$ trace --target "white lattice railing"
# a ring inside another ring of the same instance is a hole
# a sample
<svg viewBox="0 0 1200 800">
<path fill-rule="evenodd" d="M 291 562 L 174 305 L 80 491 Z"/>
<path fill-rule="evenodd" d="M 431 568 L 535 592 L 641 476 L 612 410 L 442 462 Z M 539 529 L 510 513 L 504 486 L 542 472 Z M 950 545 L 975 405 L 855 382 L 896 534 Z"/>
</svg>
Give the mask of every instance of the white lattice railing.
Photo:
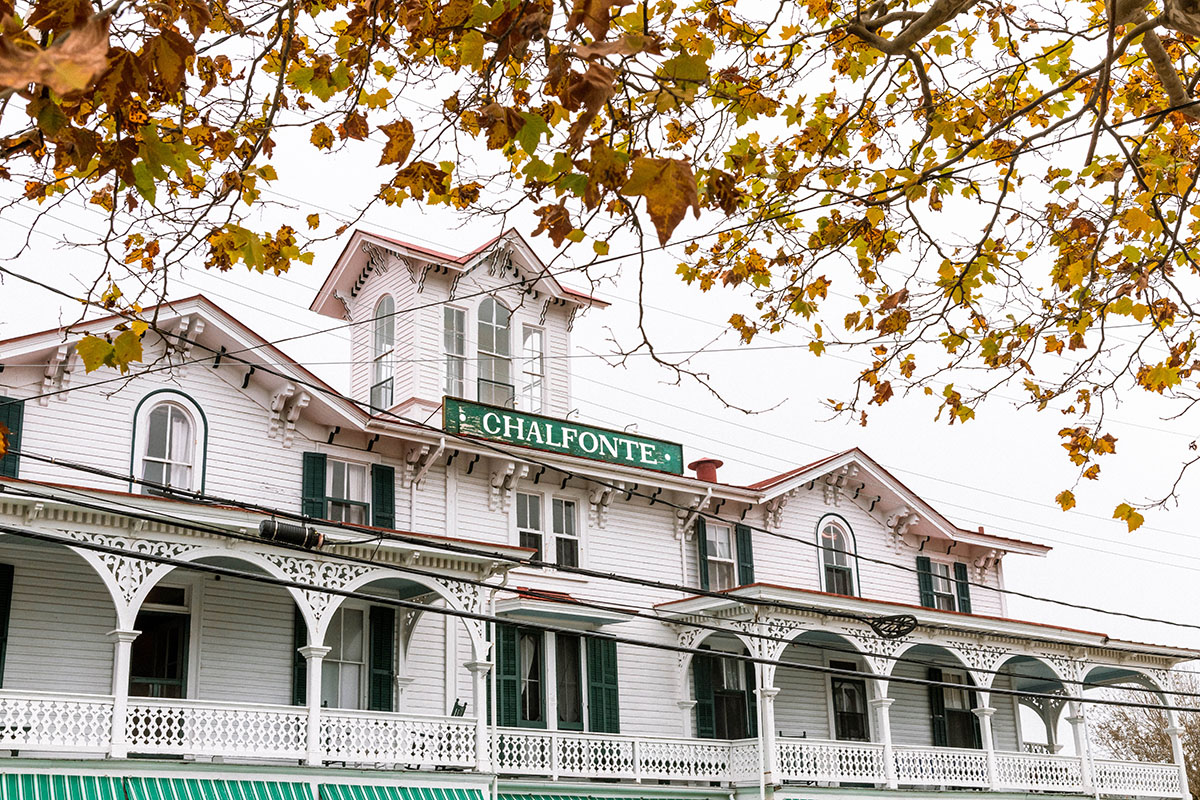
<svg viewBox="0 0 1200 800">
<path fill-rule="evenodd" d="M 1081 761 L 1078 757 L 1028 753 L 997 752 L 996 757 L 998 784 L 1001 789 L 1064 792 L 1080 791 L 1082 786 L 1082 776 Z"/>
<path fill-rule="evenodd" d="M 327 760 L 344 762 L 432 767 L 474 767 L 476 755 L 475 721 L 457 717 L 416 716 L 377 712 L 323 709 L 321 715 L 321 746 Z"/>
<path fill-rule="evenodd" d="M 850 782 L 881 783 L 885 781 L 883 745 L 874 743 L 827 741 L 808 739 L 779 739 L 777 747 L 777 763 L 780 776 L 783 780 L 822 782 Z"/>
<path fill-rule="evenodd" d="M 988 776 L 986 755 L 982 750 L 938 747 L 933 748 L 904 746 L 896 746 L 894 750 L 897 780 L 902 785 L 987 788 Z"/>
<path fill-rule="evenodd" d="M 304 708 L 191 700 L 169 700 L 146 698 L 131 698 L 128 706 L 127 739 L 131 752 L 153 754 L 184 754 L 246 758 L 302 758 L 306 751 L 307 712 Z"/>
<path fill-rule="evenodd" d="M 44 692 L 0 690 L 0 749 L 81 752 L 103 752 L 108 750 L 111 737 L 113 700 L 110 696 L 68 695 Z"/>
<path fill-rule="evenodd" d="M 1185 794 L 1182 787 L 1179 767 L 1172 764 L 1167 764 L 1104 760 L 1094 760 L 1094 779 L 1098 793 L 1144 797 L 1179 797 Z"/>
<path fill-rule="evenodd" d="M 602 778 L 725 781 L 731 774 L 731 742 L 718 740 L 677 739 L 514 729 L 500 729 L 497 733 L 497 771 L 507 774 L 542 775 L 554 777 L 598 777 Z M 754 750 L 755 774 L 757 770 L 757 744 L 751 741 Z"/>
</svg>

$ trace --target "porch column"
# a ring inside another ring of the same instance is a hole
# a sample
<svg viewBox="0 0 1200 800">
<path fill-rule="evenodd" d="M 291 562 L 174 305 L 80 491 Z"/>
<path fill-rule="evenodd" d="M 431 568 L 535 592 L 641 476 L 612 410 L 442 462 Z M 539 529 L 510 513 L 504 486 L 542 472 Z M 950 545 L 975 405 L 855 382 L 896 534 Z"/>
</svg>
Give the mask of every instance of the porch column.
<svg viewBox="0 0 1200 800">
<path fill-rule="evenodd" d="M 1170 740 L 1173 759 L 1179 770 L 1180 790 L 1181 800 L 1190 800 L 1191 796 L 1187 774 L 1185 757 L 1181 737 L 1183 730 L 1179 723 L 1178 712 L 1169 709 L 1168 714 L 1168 726 L 1166 730 Z"/>
<path fill-rule="evenodd" d="M 308 710 L 306 741 L 307 753 L 306 764 L 320 766 L 323 760 L 323 752 L 321 744 L 320 716 L 321 708 L 323 659 L 330 651 L 329 647 L 318 645 L 307 645 L 297 650 L 306 660 L 306 670 L 307 680 L 306 695 Z"/>
<path fill-rule="evenodd" d="M 892 738 L 890 726 L 890 707 L 894 702 L 894 698 L 886 697 L 871 698 L 869 703 L 875 710 L 876 714 L 879 737 L 883 747 L 883 760 L 886 788 L 890 790 L 898 788 L 898 783 Z"/>
<path fill-rule="evenodd" d="M 476 772 L 490 772 L 490 749 L 488 745 L 488 725 L 486 681 L 493 664 L 489 661 L 478 660 L 469 662 L 465 665 L 472 675 L 472 704 L 476 718 Z"/>
<path fill-rule="evenodd" d="M 141 631 L 117 628 L 106 634 L 114 642 L 113 697 L 112 723 L 109 755 L 113 758 L 124 758 L 128 756 L 127 722 L 132 643 Z"/>
<path fill-rule="evenodd" d="M 763 769 L 765 784 L 770 787 L 780 783 L 777 774 L 778 757 L 774 702 L 776 696 L 780 693 L 780 688 L 772 686 L 764 687 L 757 690 L 760 713 L 759 731 L 761 744 L 763 751 Z"/>
<path fill-rule="evenodd" d="M 1086 718 L 1083 704 L 1077 700 L 1069 701 L 1070 716 L 1066 719 L 1072 728 L 1073 738 L 1077 755 L 1080 759 L 1081 769 L 1081 787 L 1084 794 L 1091 794 L 1093 790 L 1093 779 L 1091 767 L 1091 757 L 1086 727 Z"/>
<path fill-rule="evenodd" d="M 984 749 L 986 758 L 988 785 L 990 790 L 994 791 L 998 789 L 998 772 L 992 725 L 992 719 L 995 713 L 995 708 L 985 706 L 973 709 L 973 712 L 979 720 L 982 745 Z"/>
<path fill-rule="evenodd" d="M 697 703 L 694 699 L 679 700 L 675 703 L 682 713 L 681 722 L 681 736 L 685 738 L 695 738 L 695 732 L 692 725 L 693 711 Z"/>
</svg>

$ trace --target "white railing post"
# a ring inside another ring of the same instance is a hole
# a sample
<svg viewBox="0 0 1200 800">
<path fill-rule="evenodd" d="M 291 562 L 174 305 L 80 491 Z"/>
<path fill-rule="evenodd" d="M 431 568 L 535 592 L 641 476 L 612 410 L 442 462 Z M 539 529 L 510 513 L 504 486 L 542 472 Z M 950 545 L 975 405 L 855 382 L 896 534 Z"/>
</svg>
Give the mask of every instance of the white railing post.
<svg viewBox="0 0 1200 800">
<path fill-rule="evenodd" d="M 107 634 L 114 642 L 113 695 L 112 726 L 110 739 L 109 756 L 115 758 L 125 758 L 128 754 L 127 722 L 131 660 L 131 645 L 140 633 L 136 630 L 116 629 Z"/>
<path fill-rule="evenodd" d="M 299 652 L 306 660 L 306 674 L 307 678 L 306 697 L 308 710 L 306 732 L 306 764 L 319 766 L 323 761 L 323 750 L 321 738 L 321 706 L 323 658 L 331 651 L 329 647 L 318 645 L 308 645 L 299 648 Z"/>
<path fill-rule="evenodd" d="M 636 783 L 641 783 L 643 779 L 640 754 L 639 739 L 632 739 L 631 745 L 633 768 Z"/>
<path fill-rule="evenodd" d="M 549 736 L 549 747 L 550 773 L 552 780 L 558 780 L 560 776 L 560 738 L 557 732 L 551 732 Z"/>
<path fill-rule="evenodd" d="M 465 665 L 472 675 L 472 705 L 476 718 L 476 740 L 475 744 L 476 766 L 476 772 L 491 772 L 487 714 L 487 702 L 486 681 L 492 667 L 492 662 L 484 660 L 476 660 L 469 662 Z"/>
<path fill-rule="evenodd" d="M 1179 771 L 1180 793 L 1181 800 L 1190 800 L 1191 796 L 1187 774 L 1186 761 L 1181 738 L 1182 730 L 1178 718 L 1178 711 L 1168 710 L 1168 726 L 1166 730 L 1170 740 L 1173 760 Z"/>
<path fill-rule="evenodd" d="M 869 701 L 876 711 L 878 732 L 883 749 L 882 754 L 886 789 L 892 790 L 898 788 L 897 769 L 890 725 L 890 706 L 894 703 L 894 698 L 880 697 Z"/>
<path fill-rule="evenodd" d="M 1069 700 L 1070 716 L 1066 719 L 1071 726 L 1077 756 L 1080 760 L 1081 789 L 1083 793 L 1090 795 L 1093 791 L 1093 780 L 1092 769 L 1088 738 L 1086 728 L 1086 718 L 1083 704 L 1077 700 Z"/>
<path fill-rule="evenodd" d="M 982 745 L 985 752 L 987 773 L 988 788 L 993 791 L 997 790 L 999 783 L 997 761 L 992 726 L 992 719 L 995 713 L 995 709 L 987 706 L 973 709 L 974 713 L 979 721 Z"/>
</svg>

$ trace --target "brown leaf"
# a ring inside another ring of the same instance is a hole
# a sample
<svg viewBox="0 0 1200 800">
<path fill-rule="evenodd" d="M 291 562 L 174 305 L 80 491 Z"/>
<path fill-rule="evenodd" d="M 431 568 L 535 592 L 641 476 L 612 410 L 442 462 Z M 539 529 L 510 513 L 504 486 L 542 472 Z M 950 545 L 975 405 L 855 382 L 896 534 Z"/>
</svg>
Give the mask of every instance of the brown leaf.
<svg viewBox="0 0 1200 800">
<path fill-rule="evenodd" d="M 567 28 L 574 31 L 582 24 L 597 41 L 603 40 L 607 35 L 611 22 L 611 8 L 625 5 L 632 0 L 575 0 L 572 12 L 568 19 Z"/>
<path fill-rule="evenodd" d="M 173 96 L 182 88 L 186 73 L 185 68 L 187 59 L 194 55 L 193 44 L 175 30 L 167 29 L 154 36 L 146 42 L 142 58 L 143 70 L 149 77 L 151 85 L 162 94 Z"/>
<path fill-rule="evenodd" d="M 710 171 L 710 175 L 706 187 L 706 192 L 709 202 L 715 204 L 728 216 L 732 216 L 738 209 L 738 205 L 743 193 L 736 185 L 736 180 L 733 175 L 716 169 Z"/>
<path fill-rule="evenodd" d="M 494 57 L 497 63 L 502 63 L 511 56 L 521 57 L 525 54 L 529 42 L 543 37 L 550 28 L 553 14 L 553 0 L 538 0 L 534 2 L 522 2 L 502 14 L 490 23 L 486 32 L 498 44 Z"/>
<path fill-rule="evenodd" d="M 487 143 L 488 149 L 498 149 L 503 147 L 511 141 L 525 124 L 525 120 L 515 108 L 505 107 L 493 102 L 485 107 L 479 115 L 480 124 L 488 131 Z"/>
<path fill-rule="evenodd" d="M 654 37 L 632 34 L 628 34 L 615 41 L 600 41 L 574 46 L 575 51 L 581 58 L 588 59 L 613 55 L 619 55 L 626 56 L 644 52 L 655 55 L 662 53 L 658 41 Z"/>
<path fill-rule="evenodd" d="M 379 130 L 387 136 L 387 142 L 384 146 L 379 165 L 392 164 L 403 164 L 408 157 L 415 140 L 412 124 L 407 120 L 401 119 L 394 122 L 380 126 Z"/>
<path fill-rule="evenodd" d="M 199 37 L 205 30 L 213 18 L 208 3 L 203 0 L 184 0 L 181 6 L 180 11 L 182 17 L 194 39 Z"/>
<path fill-rule="evenodd" d="M 626 195 L 640 195 L 645 197 L 647 210 L 658 234 L 660 244 L 665 245 L 690 206 L 694 210 L 695 217 L 699 217 L 700 207 L 696 182 L 690 163 L 685 160 L 647 157 L 643 156 L 633 160 L 631 177 L 622 190 Z"/>
<path fill-rule="evenodd" d="M 564 205 L 560 203 L 543 206 L 534 212 L 540 219 L 539 223 L 533 232 L 535 236 L 543 231 L 547 233 L 556 247 L 560 246 L 574 228 L 571 222 L 569 214 Z"/>
<path fill-rule="evenodd" d="M 366 117 L 356 112 L 349 115 L 343 123 L 339 123 L 337 130 L 339 137 L 343 140 L 348 138 L 361 141 L 366 139 L 369 133 L 369 126 Z"/>
<path fill-rule="evenodd" d="M 71 30 L 46 49 L 21 47 L 0 36 L 0 87 L 23 90 L 30 84 L 42 85 L 61 95 L 69 95 L 89 88 L 107 66 L 108 38 L 108 19 L 90 20 L 82 27 Z"/>
<path fill-rule="evenodd" d="M 582 170 L 588 177 L 588 184 L 584 194 L 584 202 L 589 209 L 596 208 L 603 199 L 608 190 L 616 190 L 626 181 L 628 156 L 610 147 L 601 137 L 592 142 L 589 159 L 580 163 Z"/>
<path fill-rule="evenodd" d="M 890 310 L 899 306 L 907 300 L 909 292 L 906 288 L 902 288 L 886 297 L 880 306 L 881 311 Z"/>
<path fill-rule="evenodd" d="M 593 63 L 585 74 L 571 73 L 563 98 L 565 107 L 571 110 L 582 108 L 583 112 L 570 127 L 568 138 L 568 144 L 571 149 L 576 149 L 582 144 L 583 138 L 599 111 L 615 92 L 615 72 L 603 64 Z"/>
<path fill-rule="evenodd" d="M 54 32 L 72 30 L 84 26 L 91 15 L 91 4 L 85 0 L 38 0 L 29 18 L 28 23 L 41 31 Z"/>
</svg>

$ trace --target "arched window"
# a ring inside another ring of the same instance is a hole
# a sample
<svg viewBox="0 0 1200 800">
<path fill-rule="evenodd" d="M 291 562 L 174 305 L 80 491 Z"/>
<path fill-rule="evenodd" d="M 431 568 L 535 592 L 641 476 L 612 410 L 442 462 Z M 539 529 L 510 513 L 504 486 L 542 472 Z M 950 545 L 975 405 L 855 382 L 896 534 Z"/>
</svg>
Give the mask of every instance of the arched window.
<svg viewBox="0 0 1200 800">
<path fill-rule="evenodd" d="M 479 305 L 478 320 L 478 398 L 480 402 L 513 408 L 515 396 L 512 372 L 511 345 L 511 311 L 492 298 L 487 298 Z"/>
<path fill-rule="evenodd" d="M 854 555 L 854 548 L 852 536 L 847 528 L 836 519 L 828 518 L 822 521 L 819 530 L 819 544 L 821 548 L 823 572 L 824 590 L 831 593 L 850 596 L 855 596 Z"/>
<path fill-rule="evenodd" d="M 394 393 L 393 360 L 395 339 L 394 332 L 394 322 L 395 306 L 393 298 L 389 295 L 384 295 L 375 306 L 372 336 L 372 381 L 369 403 L 376 409 L 389 409 L 393 404 Z"/>
<path fill-rule="evenodd" d="M 142 482 L 137 490 L 144 494 L 163 495 L 170 490 L 195 491 L 203 489 L 204 453 L 206 433 L 204 417 L 200 409 L 183 394 L 167 390 L 161 390 L 147 395 L 138 406 L 135 418 L 135 432 L 133 446 L 133 472 Z"/>
</svg>

